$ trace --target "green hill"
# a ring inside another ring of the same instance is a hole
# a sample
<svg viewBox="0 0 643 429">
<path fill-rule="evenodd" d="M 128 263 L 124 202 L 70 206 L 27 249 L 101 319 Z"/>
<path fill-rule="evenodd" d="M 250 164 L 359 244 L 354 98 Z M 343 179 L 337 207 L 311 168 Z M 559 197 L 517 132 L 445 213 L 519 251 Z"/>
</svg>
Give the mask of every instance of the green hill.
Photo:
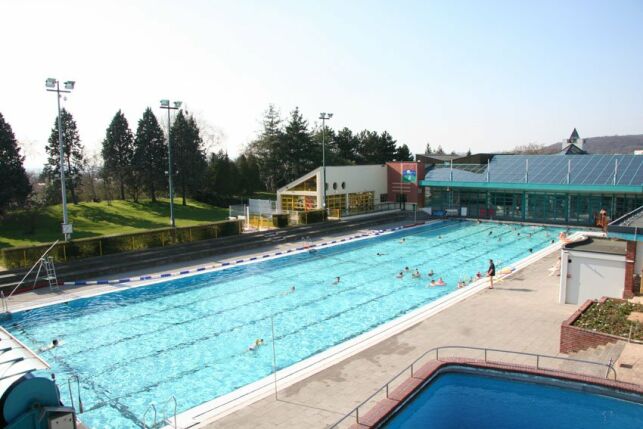
<svg viewBox="0 0 643 429">
<path fill-rule="evenodd" d="M 119 200 L 111 202 L 68 204 L 69 217 L 74 227 L 73 238 L 81 238 L 137 232 L 170 226 L 168 200 L 161 200 L 154 203 L 144 200 L 137 202 Z M 61 205 L 56 205 L 33 211 L 15 211 L 0 220 L 0 248 L 41 244 L 54 241 L 61 238 L 62 209 Z M 187 207 L 175 203 L 175 216 L 177 226 L 188 226 L 228 219 L 228 209 L 216 207 L 189 200 Z"/>
</svg>

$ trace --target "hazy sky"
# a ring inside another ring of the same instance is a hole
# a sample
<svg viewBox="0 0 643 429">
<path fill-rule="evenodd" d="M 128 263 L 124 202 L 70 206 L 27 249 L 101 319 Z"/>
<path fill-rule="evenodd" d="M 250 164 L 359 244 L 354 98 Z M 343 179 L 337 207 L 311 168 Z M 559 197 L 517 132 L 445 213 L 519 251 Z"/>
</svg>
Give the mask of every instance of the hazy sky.
<svg viewBox="0 0 643 429">
<path fill-rule="evenodd" d="M 178 99 L 224 135 L 223 148 L 234 156 L 259 131 L 262 114 L 270 102 L 279 107 L 285 117 L 296 105 L 312 123 L 322 110 L 336 114 L 329 125 L 336 128 L 387 130 L 401 143 L 406 143 L 413 152 L 422 152 L 427 141 L 455 151 L 496 151 L 531 142 L 552 143 L 568 136 L 575 126 L 583 136 L 643 133 L 643 1 L 438 1 L 238 1 L 60 1 L 0 0 L 0 110 L 25 148 L 28 168 L 40 168 L 45 159 L 44 148 L 56 115 L 55 96 L 44 89 L 46 77 L 77 81 L 77 88 L 65 103 L 76 119 L 87 153 L 97 153 L 109 123 L 117 109 L 123 109 L 133 131 L 146 105 L 159 114 L 158 99 Z"/>
</svg>

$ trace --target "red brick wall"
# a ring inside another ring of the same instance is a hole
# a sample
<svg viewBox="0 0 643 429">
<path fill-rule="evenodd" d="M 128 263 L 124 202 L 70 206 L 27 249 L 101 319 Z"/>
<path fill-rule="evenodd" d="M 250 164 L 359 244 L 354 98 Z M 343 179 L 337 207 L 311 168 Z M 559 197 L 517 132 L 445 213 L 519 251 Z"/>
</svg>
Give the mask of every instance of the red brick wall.
<svg viewBox="0 0 643 429">
<path fill-rule="evenodd" d="M 402 192 L 406 197 L 406 203 L 417 204 L 419 208 L 424 206 L 424 193 L 422 189 L 419 185 L 419 182 L 424 179 L 424 164 L 417 162 L 387 162 L 387 186 L 388 202 L 394 202 L 398 201 L 398 195 Z M 416 173 L 416 183 L 402 183 L 402 169 L 415 169 Z"/>
<path fill-rule="evenodd" d="M 620 338 L 614 336 L 589 330 L 571 325 L 595 302 L 592 300 L 587 300 L 583 305 L 566 320 L 561 324 L 560 347 L 560 353 L 570 353 L 615 342 Z M 608 298 L 604 297 L 599 301 L 603 302 Z"/>
<path fill-rule="evenodd" d="M 623 294 L 623 298 L 628 299 L 634 297 L 635 293 L 634 275 L 634 271 L 636 256 L 636 241 L 627 241 L 626 253 L 625 276 L 624 289 Z"/>
</svg>

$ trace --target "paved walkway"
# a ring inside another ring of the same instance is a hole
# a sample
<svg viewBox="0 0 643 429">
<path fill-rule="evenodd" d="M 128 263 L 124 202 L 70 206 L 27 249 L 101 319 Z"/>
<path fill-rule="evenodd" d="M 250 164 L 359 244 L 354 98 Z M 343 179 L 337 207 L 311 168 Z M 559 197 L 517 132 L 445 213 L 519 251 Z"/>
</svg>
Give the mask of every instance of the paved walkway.
<svg viewBox="0 0 643 429">
<path fill-rule="evenodd" d="M 313 376 L 279 392 L 277 401 L 272 397 L 261 400 L 204 427 L 213 428 L 288 428 L 302 427 L 322 428 L 334 423 L 376 390 L 425 351 L 434 347 L 450 345 L 477 346 L 554 355 L 558 355 L 561 322 L 567 318 L 576 310 L 577 306 L 557 303 L 559 277 L 547 277 L 547 268 L 553 265 L 557 254 L 552 254 L 517 273 L 510 279 L 498 284 L 494 290 L 485 290 L 453 306 L 405 331 Z"/>
</svg>

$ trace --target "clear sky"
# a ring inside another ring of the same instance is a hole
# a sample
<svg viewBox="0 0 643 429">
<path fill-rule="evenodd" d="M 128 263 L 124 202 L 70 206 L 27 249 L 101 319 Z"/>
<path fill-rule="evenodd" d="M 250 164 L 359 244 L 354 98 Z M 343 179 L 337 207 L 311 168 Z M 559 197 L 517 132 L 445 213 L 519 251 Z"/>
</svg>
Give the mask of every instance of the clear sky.
<svg viewBox="0 0 643 429">
<path fill-rule="evenodd" d="M 163 98 L 178 99 L 210 125 L 224 133 L 223 148 L 235 156 L 258 132 L 263 111 L 273 102 L 285 115 L 297 105 L 312 124 L 321 111 L 335 113 L 330 125 L 336 128 L 387 130 L 401 143 L 406 143 L 413 152 L 422 152 L 427 142 L 455 151 L 494 151 L 532 142 L 553 143 L 567 137 L 575 126 L 582 136 L 643 134 L 643 0 L 570 1 L 372 1 L 342 0 L 242 1 L 62 1 L 0 0 L 0 110 L 25 148 L 28 168 L 40 168 L 45 159 L 44 148 L 56 115 L 55 97 L 43 87 L 46 77 L 77 81 L 77 88 L 64 103 L 76 119 L 87 153 L 97 153 L 109 122 L 118 108 L 123 110 L 133 131 L 146 106 L 161 114 L 157 101 Z"/>
</svg>

